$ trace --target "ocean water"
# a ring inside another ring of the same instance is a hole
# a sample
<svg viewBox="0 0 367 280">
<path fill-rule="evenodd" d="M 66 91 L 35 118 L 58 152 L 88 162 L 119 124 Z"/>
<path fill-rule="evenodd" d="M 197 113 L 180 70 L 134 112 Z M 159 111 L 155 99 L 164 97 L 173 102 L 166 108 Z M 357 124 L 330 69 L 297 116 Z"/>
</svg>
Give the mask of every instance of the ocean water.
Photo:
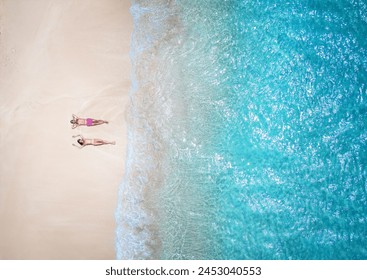
<svg viewBox="0 0 367 280">
<path fill-rule="evenodd" d="M 131 47 L 132 77 L 129 113 L 128 152 L 125 177 L 120 187 L 116 217 L 116 256 L 120 259 L 367 259 L 367 0 L 267 0 L 133 0 L 131 9 L 134 25 Z"/>
</svg>

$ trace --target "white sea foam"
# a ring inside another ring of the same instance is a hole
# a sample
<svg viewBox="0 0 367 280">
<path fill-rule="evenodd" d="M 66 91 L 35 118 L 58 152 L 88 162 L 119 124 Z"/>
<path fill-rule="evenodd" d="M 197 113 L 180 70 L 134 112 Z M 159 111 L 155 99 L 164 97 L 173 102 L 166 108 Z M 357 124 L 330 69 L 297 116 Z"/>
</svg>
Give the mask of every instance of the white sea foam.
<svg viewBox="0 0 367 280">
<path fill-rule="evenodd" d="M 154 203 L 154 193 L 158 191 L 161 186 L 162 176 L 162 167 L 161 162 L 163 141 L 160 129 L 168 119 L 163 116 L 169 116 L 170 108 L 167 97 L 165 97 L 156 70 L 159 53 L 165 43 L 173 37 L 175 32 L 170 27 L 179 25 L 171 23 L 177 22 L 173 1 L 151 1 L 137 0 L 132 3 L 130 11 L 134 21 L 134 31 L 132 37 L 130 58 L 132 63 L 132 86 L 130 94 L 130 104 L 128 120 L 128 145 L 125 176 L 120 186 L 118 205 L 115 216 L 117 224 L 116 235 L 116 255 L 118 259 L 143 259 L 158 258 L 160 247 L 160 239 L 158 234 L 156 217 L 157 213 Z M 162 99 L 167 101 L 162 105 Z"/>
</svg>

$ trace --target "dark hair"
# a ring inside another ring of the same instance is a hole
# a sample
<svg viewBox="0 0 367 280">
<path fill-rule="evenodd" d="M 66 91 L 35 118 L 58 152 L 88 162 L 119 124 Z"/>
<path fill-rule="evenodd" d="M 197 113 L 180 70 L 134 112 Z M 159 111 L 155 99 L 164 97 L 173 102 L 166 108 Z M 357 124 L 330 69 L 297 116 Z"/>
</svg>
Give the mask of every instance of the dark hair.
<svg viewBox="0 0 367 280">
<path fill-rule="evenodd" d="M 78 139 L 77 142 L 81 145 L 85 144 L 84 143 L 83 139 Z"/>
<path fill-rule="evenodd" d="M 70 120 L 71 125 L 72 124 L 75 124 L 75 120 L 73 119 L 74 120 Z"/>
</svg>

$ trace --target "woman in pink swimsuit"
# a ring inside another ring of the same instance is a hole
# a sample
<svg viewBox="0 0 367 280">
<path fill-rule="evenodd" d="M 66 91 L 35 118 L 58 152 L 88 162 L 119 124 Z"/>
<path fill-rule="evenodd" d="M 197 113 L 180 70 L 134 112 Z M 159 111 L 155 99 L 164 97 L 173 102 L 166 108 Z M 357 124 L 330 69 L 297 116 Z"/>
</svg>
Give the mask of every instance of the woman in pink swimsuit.
<svg viewBox="0 0 367 280">
<path fill-rule="evenodd" d="M 77 127 L 82 125 L 91 126 L 99 125 L 104 123 L 108 124 L 108 121 L 92 119 L 93 118 L 89 118 L 83 119 L 85 118 L 80 118 L 73 114 L 73 119 L 69 122 L 73 125 L 72 126 L 73 129 Z"/>
<path fill-rule="evenodd" d="M 116 144 L 115 141 L 107 141 L 99 139 L 89 139 L 85 138 L 81 135 L 74 135 L 73 138 L 80 136 L 80 137 L 77 141 L 79 145 L 77 145 L 73 143 L 72 145 L 78 148 L 82 148 L 88 145 L 99 146 L 109 144 L 115 145 Z"/>
</svg>

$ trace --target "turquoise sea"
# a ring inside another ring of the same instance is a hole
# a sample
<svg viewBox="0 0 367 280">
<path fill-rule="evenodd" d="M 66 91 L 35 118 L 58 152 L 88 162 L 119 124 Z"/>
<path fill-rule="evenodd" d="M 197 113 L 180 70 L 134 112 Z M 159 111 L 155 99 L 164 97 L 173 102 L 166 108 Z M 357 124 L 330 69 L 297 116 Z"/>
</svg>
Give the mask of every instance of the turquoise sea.
<svg viewBox="0 0 367 280">
<path fill-rule="evenodd" d="M 135 24 L 131 42 L 132 86 L 130 94 L 128 148 L 125 177 L 120 187 L 116 221 L 116 256 L 121 259 L 367 259 L 367 0 L 132 0 L 130 9 Z"/>
</svg>

